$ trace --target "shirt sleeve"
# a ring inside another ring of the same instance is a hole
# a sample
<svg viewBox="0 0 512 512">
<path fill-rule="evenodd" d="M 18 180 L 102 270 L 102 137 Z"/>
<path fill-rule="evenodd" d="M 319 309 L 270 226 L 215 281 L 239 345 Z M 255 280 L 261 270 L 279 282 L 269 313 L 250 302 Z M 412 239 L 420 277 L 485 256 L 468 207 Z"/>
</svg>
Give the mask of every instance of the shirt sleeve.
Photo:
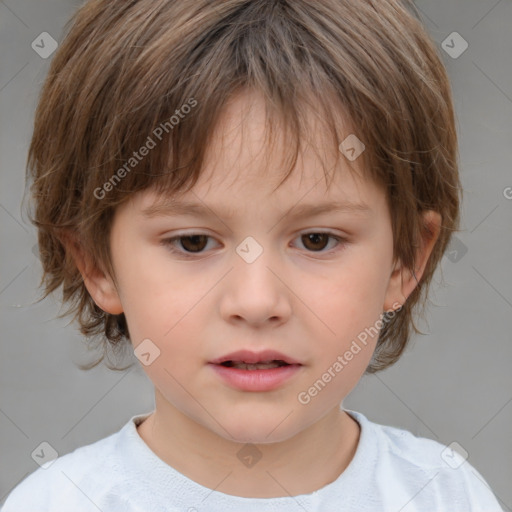
<svg viewBox="0 0 512 512">
<path fill-rule="evenodd" d="M 490 486 L 479 472 L 469 463 L 469 462 L 465 461 L 457 468 L 450 467 L 438 468 L 435 475 L 423 491 L 424 493 L 428 488 L 428 495 L 430 495 L 429 505 L 435 506 L 437 510 L 456 512 L 504 512 Z"/>
<path fill-rule="evenodd" d="M 490 486 L 480 473 L 470 464 L 466 462 L 458 469 L 462 470 L 463 483 L 466 494 L 468 498 L 470 507 L 468 510 L 471 512 L 504 512 Z"/>
</svg>

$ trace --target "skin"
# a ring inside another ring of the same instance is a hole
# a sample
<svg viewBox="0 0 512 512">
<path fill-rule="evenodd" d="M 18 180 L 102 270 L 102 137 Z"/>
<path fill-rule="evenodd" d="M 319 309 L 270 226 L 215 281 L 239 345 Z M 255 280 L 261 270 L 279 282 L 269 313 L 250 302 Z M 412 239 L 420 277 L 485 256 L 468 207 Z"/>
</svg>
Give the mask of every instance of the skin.
<svg viewBox="0 0 512 512">
<path fill-rule="evenodd" d="M 364 374 L 378 338 L 369 338 L 366 346 L 306 405 L 297 400 L 298 393 L 308 390 L 364 330 L 376 324 L 382 313 L 401 306 L 418 283 L 408 270 L 393 262 L 391 219 L 383 190 L 360 174 L 349 172 L 349 162 L 341 157 L 335 170 L 335 179 L 328 188 L 318 155 L 310 147 L 327 148 L 326 130 L 311 116 L 312 145 L 305 148 L 291 177 L 273 192 L 282 175 L 274 171 L 280 166 L 279 151 L 271 154 L 268 168 L 262 164 L 265 113 L 263 99 L 247 92 L 239 95 L 227 106 L 208 152 L 207 167 L 194 189 L 178 198 L 206 204 L 213 211 L 209 218 L 166 215 L 145 218 L 141 212 L 158 198 L 150 189 L 135 195 L 115 212 L 110 241 L 115 280 L 90 261 L 84 251 L 73 252 L 90 294 L 101 309 L 113 314 L 125 313 L 134 349 L 147 337 L 160 349 L 160 356 L 143 369 L 155 386 L 155 412 L 137 429 L 144 442 L 164 461 L 197 483 L 224 493 L 245 497 L 267 498 L 310 493 L 337 479 L 353 458 L 359 440 L 360 426 L 339 406 Z M 272 348 L 301 361 L 304 367 L 281 387 L 269 392 L 245 392 L 227 386 L 207 364 L 210 360 L 244 347 L 256 351 Z M 316 204 L 345 199 L 369 204 L 370 212 L 332 212 L 297 220 L 283 213 L 300 203 Z M 425 219 L 434 234 L 417 249 L 416 277 L 419 281 L 440 229 L 441 218 L 436 212 L 426 212 Z M 186 249 L 204 251 L 187 260 L 160 242 L 182 233 L 209 235 L 206 243 L 174 242 L 175 249 L 186 254 Z M 263 247 L 263 253 L 250 265 L 234 250 L 249 235 Z M 256 445 L 262 457 L 253 467 L 246 467 L 236 455 L 246 442 Z M 304 234 L 326 231 L 348 239 L 343 247 L 331 238 L 309 243 Z M 223 216 L 227 205 L 234 216 Z M 245 121 L 240 117 L 251 109 Z"/>
</svg>

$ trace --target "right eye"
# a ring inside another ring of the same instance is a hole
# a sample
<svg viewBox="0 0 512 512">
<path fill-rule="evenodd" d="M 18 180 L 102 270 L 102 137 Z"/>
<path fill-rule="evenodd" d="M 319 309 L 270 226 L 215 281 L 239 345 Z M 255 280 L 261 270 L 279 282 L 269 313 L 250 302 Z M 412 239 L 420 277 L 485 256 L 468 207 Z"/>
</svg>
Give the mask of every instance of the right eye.
<svg viewBox="0 0 512 512">
<path fill-rule="evenodd" d="M 164 245 L 173 253 L 177 253 L 186 258 L 191 258 L 195 254 L 202 254 L 208 238 L 213 238 L 208 235 L 196 233 L 191 233 L 193 234 L 182 235 L 170 238 L 164 239 L 160 242 Z M 182 250 L 176 247 L 177 242 L 181 246 Z"/>
</svg>

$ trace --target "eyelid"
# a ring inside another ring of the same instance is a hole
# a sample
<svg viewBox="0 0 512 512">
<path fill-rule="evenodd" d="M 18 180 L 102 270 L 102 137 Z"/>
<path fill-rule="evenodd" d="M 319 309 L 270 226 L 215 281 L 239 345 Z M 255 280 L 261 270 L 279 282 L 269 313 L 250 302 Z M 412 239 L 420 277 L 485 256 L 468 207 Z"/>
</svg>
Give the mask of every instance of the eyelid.
<svg viewBox="0 0 512 512">
<path fill-rule="evenodd" d="M 215 239 L 215 237 L 206 232 L 194 231 L 189 232 L 179 232 L 170 237 L 162 239 L 160 243 L 166 247 L 170 252 L 178 255 L 185 259 L 193 259 L 198 260 L 208 255 L 208 251 L 204 252 L 204 251 L 196 253 L 183 251 L 174 247 L 173 242 L 183 238 L 195 236 L 205 236 L 209 239 Z M 312 229 L 302 230 L 294 234 L 293 240 L 300 236 L 310 234 L 324 234 L 329 236 L 329 238 L 336 240 L 337 245 L 329 250 L 315 251 L 301 250 L 309 255 L 319 254 L 320 255 L 330 255 L 344 249 L 349 242 L 348 236 L 342 235 L 325 228 Z"/>
</svg>

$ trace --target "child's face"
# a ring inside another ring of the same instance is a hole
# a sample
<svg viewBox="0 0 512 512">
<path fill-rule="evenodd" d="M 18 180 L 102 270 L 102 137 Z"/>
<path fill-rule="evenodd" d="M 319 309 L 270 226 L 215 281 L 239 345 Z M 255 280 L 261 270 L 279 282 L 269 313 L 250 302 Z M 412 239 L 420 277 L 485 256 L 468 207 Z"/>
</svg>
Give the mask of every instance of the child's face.
<svg viewBox="0 0 512 512">
<path fill-rule="evenodd" d="M 393 273 L 391 221 L 384 194 L 375 184 L 352 175 L 341 158 L 331 187 L 327 189 L 321 163 L 309 147 L 291 177 L 272 194 L 281 175 L 277 171 L 281 155 L 273 156 L 266 173 L 261 170 L 264 104 L 257 98 L 242 130 L 239 115 L 247 95 L 230 104 L 207 159 L 211 182 L 203 175 L 193 191 L 175 200 L 192 202 L 207 207 L 207 216 L 161 214 L 149 218 L 142 213 L 157 197 L 145 190 L 117 210 L 111 233 L 112 259 L 119 287 L 118 308 L 125 313 L 134 348 L 148 338 L 161 354 L 144 369 L 156 387 L 158 408 L 181 413 L 220 436 L 242 442 L 265 443 L 288 439 L 334 410 L 358 382 L 370 360 L 376 344 L 380 315 L 404 302 L 398 273 Z M 301 363 L 286 379 L 262 392 L 225 381 L 211 361 L 241 349 L 256 352 L 273 349 Z M 294 217 L 294 212 L 304 206 L 346 201 L 367 205 L 368 210 L 329 211 L 313 216 Z M 209 236 L 174 241 L 175 253 L 162 242 L 169 238 L 195 234 Z M 319 151 L 327 139 L 319 127 L 313 131 Z M 333 238 L 303 235 L 326 232 L 348 240 L 344 245 Z M 320 380 L 319 392 L 311 389 Z M 151 357 L 155 349 L 148 345 Z"/>
</svg>

